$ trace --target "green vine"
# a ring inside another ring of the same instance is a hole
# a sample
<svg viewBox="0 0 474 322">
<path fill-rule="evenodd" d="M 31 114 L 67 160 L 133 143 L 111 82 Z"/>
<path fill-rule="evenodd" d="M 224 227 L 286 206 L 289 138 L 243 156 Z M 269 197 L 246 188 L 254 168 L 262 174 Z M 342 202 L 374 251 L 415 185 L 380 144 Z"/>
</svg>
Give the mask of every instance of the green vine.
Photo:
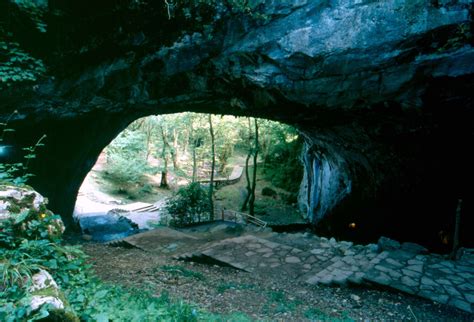
<svg viewBox="0 0 474 322">
<path fill-rule="evenodd" d="M 33 57 L 20 48 L 19 44 L 15 42 L 4 41 L 0 41 L 0 89 L 14 85 L 12 84 L 17 84 L 21 82 L 30 81 L 35 82 L 46 70 L 46 69 L 42 61 Z"/>
<path fill-rule="evenodd" d="M 32 159 L 36 158 L 37 148 L 44 146 L 43 142 L 47 135 L 43 135 L 33 146 L 23 148 L 26 153 L 24 157 L 25 162 L 11 163 L 0 163 L 0 181 L 3 182 L 17 184 L 25 184 L 30 177 L 34 176 L 29 170 L 30 163 Z M 4 140 L 6 134 L 10 132 L 14 132 L 15 130 L 9 127 L 9 121 L 18 113 L 15 109 L 7 119 L 5 123 L 0 123 L 1 132 L 0 137 L 0 148 L 3 148 L 2 144 Z"/>
</svg>

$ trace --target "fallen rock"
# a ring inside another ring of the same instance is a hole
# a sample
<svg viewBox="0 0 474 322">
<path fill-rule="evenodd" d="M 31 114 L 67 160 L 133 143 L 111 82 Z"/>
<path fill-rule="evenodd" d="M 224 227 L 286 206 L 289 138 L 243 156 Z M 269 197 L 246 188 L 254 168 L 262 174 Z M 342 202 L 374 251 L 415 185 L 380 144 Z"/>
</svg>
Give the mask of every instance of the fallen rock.
<svg viewBox="0 0 474 322">
<path fill-rule="evenodd" d="M 359 300 L 360 302 L 360 296 L 353 294 L 351 294 L 350 297 L 351 299 L 358 302 Z"/>
<path fill-rule="evenodd" d="M 382 236 L 378 241 L 378 248 L 379 252 L 386 251 L 390 251 L 399 249 L 401 246 L 399 242 L 391 239 L 387 237 Z"/>
<path fill-rule="evenodd" d="M 408 252 L 416 254 L 427 254 L 429 253 L 428 249 L 418 244 L 410 242 L 405 242 L 401 244 L 401 249 Z"/>
<path fill-rule="evenodd" d="M 105 215 L 89 216 L 79 217 L 79 224 L 84 235 L 90 235 L 93 240 L 100 241 L 109 241 L 126 237 L 139 232 L 140 231 L 134 223 L 129 219 L 120 215 L 112 214 Z"/>
</svg>

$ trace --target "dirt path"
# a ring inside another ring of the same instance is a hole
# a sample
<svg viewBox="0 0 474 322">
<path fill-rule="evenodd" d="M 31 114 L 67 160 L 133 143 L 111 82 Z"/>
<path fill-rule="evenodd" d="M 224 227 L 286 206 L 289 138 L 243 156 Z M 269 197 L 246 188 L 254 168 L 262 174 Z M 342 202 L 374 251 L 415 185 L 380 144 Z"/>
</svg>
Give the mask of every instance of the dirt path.
<svg viewBox="0 0 474 322">
<path fill-rule="evenodd" d="M 74 214 L 75 218 L 80 218 L 88 216 L 100 216 L 107 215 L 111 210 L 123 208 L 136 209 L 146 204 L 138 203 L 125 204 L 124 205 L 124 200 L 119 200 L 101 191 L 101 187 L 95 180 L 96 173 L 92 170 L 85 179 L 80 189 L 76 202 Z M 161 211 L 149 212 L 139 212 L 131 211 L 122 213 L 121 215 L 128 218 L 137 224 L 140 229 L 151 229 L 150 223 L 159 223 L 161 215 Z M 159 200 L 154 205 L 159 209 L 163 208 L 165 201 L 163 200 Z M 132 206 L 136 204 L 136 208 Z"/>
<path fill-rule="evenodd" d="M 335 319 L 406 320 L 427 320 L 436 321 L 443 320 L 472 321 L 474 317 L 459 310 L 404 294 L 379 290 L 371 290 L 362 288 L 332 287 L 317 285 L 309 285 L 287 277 L 283 274 L 277 275 L 258 272 L 250 273 L 230 268 L 172 260 L 170 256 L 172 252 L 158 245 L 155 251 L 145 251 L 138 249 L 129 249 L 89 243 L 84 245 L 85 252 L 91 256 L 90 260 L 99 276 L 105 281 L 149 290 L 157 295 L 168 293 L 171 297 L 183 299 L 211 312 L 228 314 L 240 311 L 255 319 L 286 320 L 331 320 Z M 192 240 L 184 241 L 190 248 L 196 243 Z"/>
</svg>

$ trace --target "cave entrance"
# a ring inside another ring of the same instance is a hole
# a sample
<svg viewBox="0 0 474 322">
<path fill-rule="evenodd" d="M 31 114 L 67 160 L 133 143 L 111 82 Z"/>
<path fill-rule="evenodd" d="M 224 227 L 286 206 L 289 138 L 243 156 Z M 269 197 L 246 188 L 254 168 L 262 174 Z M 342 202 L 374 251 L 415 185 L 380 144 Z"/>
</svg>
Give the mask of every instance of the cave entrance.
<svg viewBox="0 0 474 322">
<path fill-rule="evenodd" d="M 263 119 L 192 113 L 175 114 L 147 116 L 134 121 L 103 149 L 92 169 L 83 181 L 76 200 L 74 215 L 86 237 L 98 240 L 110 240 L 162 225 L 182 226 L 190 224 L 194 225 L 219 219 L 232 220 L 232 212 L 249 213 L 272 226 L 290 226 L 307 224 L 297 206 L 297 197 L 303 173 L 303 165 L 300 160 L 304 140 L 296 129 L 288 125 Z M 170 201 L 185 212 L 196 203 L 196 213 L 183 215 L 169 213 Z M 254 177 L 256 181 L 253 207 L 251 199 Z M 212 211 L 206 207 L 210 204 L 209 193 L 213 196 Z M 257 169 L 254 175 L 255 160 Z"/>
</svg>

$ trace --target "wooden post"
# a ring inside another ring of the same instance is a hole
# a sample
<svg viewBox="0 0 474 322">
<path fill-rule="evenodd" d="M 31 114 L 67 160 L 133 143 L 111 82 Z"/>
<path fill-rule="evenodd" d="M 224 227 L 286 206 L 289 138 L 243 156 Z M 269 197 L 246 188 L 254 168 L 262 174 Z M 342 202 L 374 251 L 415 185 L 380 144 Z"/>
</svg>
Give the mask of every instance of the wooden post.
<svg viewBox="0 0 474 322">
<path fill-rule="evenodd" d="M 456 254 L 460 246 L 460 227 L 461 213 L 462 199 L 458 199 L 458 200 L 455 217 L 455 225 L 453 241 L 453 246 L 451 256 L 450 254 L 451 259 L 455 260 L 456 258 Z"/>
<path fill-rule="evenodd" d="M 221 213 L 221 217 L 224 222 L 224 209 L 222 209 Z"/>
</svg>

